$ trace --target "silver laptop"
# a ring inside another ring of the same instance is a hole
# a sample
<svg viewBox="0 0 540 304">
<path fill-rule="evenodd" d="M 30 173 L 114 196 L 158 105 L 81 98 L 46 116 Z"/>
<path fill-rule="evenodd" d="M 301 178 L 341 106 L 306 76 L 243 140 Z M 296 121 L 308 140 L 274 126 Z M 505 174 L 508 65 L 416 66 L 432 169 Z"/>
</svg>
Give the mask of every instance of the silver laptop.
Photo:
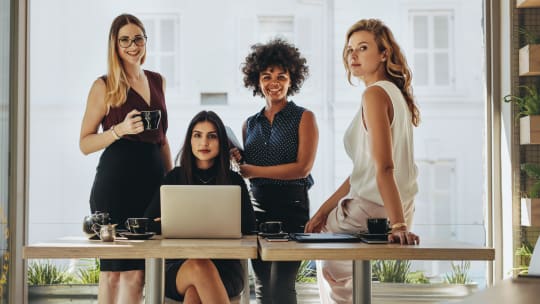
<svg viewBox="0 0 540 304">
<path fill-rule="evenodd" d="M 160 187 L 161 201 L 161 218 L 162 234 L 163 238 L 239 238 L 242 236 L 241 229 L 241 186 L 233 185 L 164 185 Z"/>
</svg>

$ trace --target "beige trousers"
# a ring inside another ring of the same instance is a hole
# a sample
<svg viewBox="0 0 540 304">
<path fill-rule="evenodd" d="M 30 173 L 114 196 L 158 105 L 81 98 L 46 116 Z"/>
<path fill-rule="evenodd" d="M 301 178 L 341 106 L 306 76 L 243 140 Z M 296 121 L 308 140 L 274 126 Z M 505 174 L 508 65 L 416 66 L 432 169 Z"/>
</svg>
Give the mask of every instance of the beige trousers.
<svg viewBox="0 0 540 304">
<path fill-rule="evenodd" d="M 336 207 L 329 214 L 326 225 L 323 229 L 323 232 L 332 232 L 336 233 L 345 232 L 351 232 L 355 233 L 367 231 L 367 218 L 376 218 L 387 217 L 384 207 L 380 205 L 358 197 L 343 197 Z M 326 260 L 322 261 L 317 261 L 317 276 L 322 304 L 347 304 L 352 303 L 352 261 L 348 260 Z M 406 220 L 409 227 L 412 221 L 413 207 L 408 210 L 404 210 Z"/>
</svg>

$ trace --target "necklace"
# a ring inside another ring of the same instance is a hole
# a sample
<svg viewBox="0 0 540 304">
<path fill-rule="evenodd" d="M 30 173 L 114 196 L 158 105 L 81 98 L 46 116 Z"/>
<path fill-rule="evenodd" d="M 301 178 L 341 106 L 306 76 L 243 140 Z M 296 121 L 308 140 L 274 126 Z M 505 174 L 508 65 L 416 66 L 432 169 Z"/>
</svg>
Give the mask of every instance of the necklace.
<svg viewBox="0 0 540 304">
<path fill-rule="evenodd" d="M 200 175 L 195 174 L 195 175 L 201 183 L 206 184 L 207 184 L 212 181 L 215 177 L 216 176 L 212 176 L 207 179 L 206 180 L 199 176 Z"/>
</svg>

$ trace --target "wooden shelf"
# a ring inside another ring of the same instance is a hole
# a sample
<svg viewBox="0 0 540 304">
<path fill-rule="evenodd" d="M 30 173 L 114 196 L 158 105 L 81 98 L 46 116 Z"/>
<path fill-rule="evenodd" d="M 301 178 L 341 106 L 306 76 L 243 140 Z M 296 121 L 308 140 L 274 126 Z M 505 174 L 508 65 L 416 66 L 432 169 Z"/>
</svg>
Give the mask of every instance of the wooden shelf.
<svg viewBox="0 0 540 304">
<path fill-rule="evenodd" d="M 516 4 L 517 8 L 540 8 L 540 0 L 516 0 Z"/>
<path fill-rule="evenodd" d="M 520 144 L 540 144 L 540 115 L 536 115 L 532 116 L 526 116 L 520 118 Z"/>
<path fill-rule="evenodd" d="M 522 47 L 519 51 L 519 76 L 535 76 L 540 75 L 540 44 L 532 44 Z"/>
</svg>

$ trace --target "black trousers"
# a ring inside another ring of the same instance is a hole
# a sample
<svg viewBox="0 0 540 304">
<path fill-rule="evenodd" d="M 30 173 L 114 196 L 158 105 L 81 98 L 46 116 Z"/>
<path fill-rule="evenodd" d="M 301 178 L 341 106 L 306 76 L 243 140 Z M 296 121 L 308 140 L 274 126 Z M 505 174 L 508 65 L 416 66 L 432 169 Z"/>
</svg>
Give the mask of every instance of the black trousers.
<svg viewBox="0 0 540 304">
<path fill-rule="evenodd" d="M 287 186 L 265 185 L 263 186 L 251 186 L 251 192 L 254 205 L 256 208 L 256 216 L 258 224 L 267 221 L 282 221 L 286 232 L 303 232 L 305 223 L 309 220 L 309 200 L 306 186 Z M 297 304 L 296 295 L 295 284 L 297 272 L 301 262 L 299 261 L 287 262 L 267 262 L 257 259 L 252 259 L 252 265 L 255 275 L 255 290 L 257 303 L 262 304 Z"/>
</svg>

